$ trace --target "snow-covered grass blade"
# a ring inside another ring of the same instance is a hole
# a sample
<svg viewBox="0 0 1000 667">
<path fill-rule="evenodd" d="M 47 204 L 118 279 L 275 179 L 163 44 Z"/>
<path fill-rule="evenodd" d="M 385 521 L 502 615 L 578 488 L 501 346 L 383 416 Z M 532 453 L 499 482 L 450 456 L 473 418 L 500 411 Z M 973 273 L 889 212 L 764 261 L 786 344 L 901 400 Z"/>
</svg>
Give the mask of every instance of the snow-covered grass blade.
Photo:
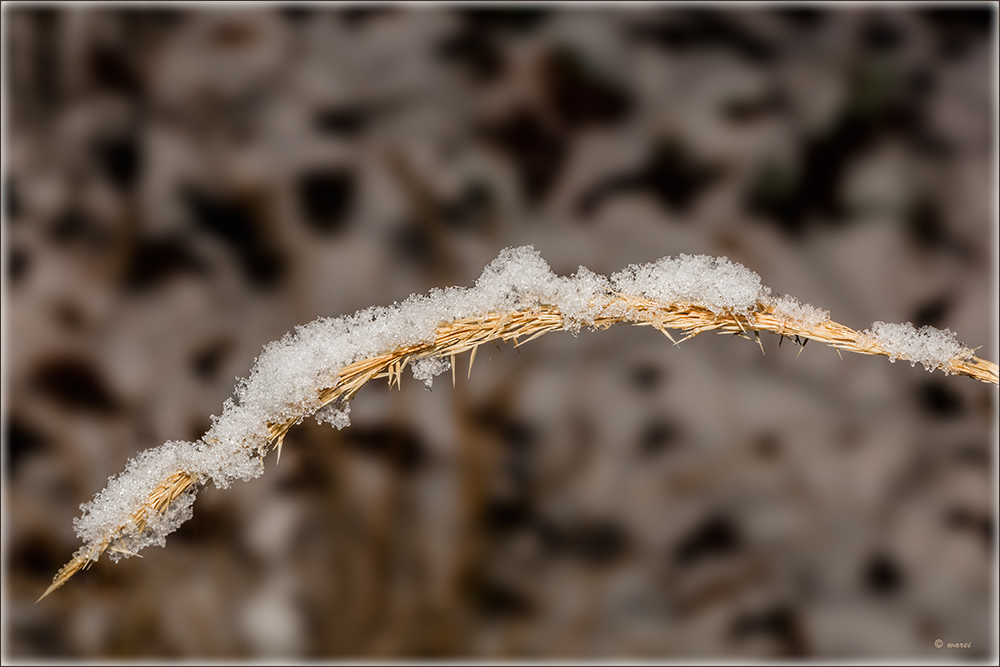
<svg viewBox="0 0 1000 667">
<path fill-rule="evenodd" d="M 513 341 L 518 345 L 555 330 L 603 329 L 618 323 L 653 326 L 674 341 L 669 329 L 682 331 L 686 339 L 707 331 L 742 335 L 767 331 L 800 341 L 819 340 L 839 350 L 906 360 L 997 385 L 998 365 L 978 358 L 949 331 L 878 322 L 868 331 L 856 331 L 830 320 L 829 313 L 786 296 L 774 297 L 756 273 L 724 257 L 682 255 L 626 268 L 608 278 L 581 267 L 572 277 L 557 277 L 533 247 L 507 248 L 484 271 L 474 287 L 437 289 L 388 307 L 372 307 L 338 319 L 321 318 L 266 346 L 246 379 L 241 381 L 208 432 L 198 442 L 170 442 L 137 455 L 106 489 L 82 506 L 83 514 L 74 524 L 84 544 L 58 573 L 40 600 L 108 551 L 113 561 L 153 544 L 164 546 L 166 536 L 190 517 L 197 490 L 210 482 L 221 488 L 262 475 L 267 451 L 280 448 L 287 431 L 308 415 L 342 429 L 350 424 L 349 402 L 368 380 L 383 378 L 400 385 L 404 368 L 409 364 L 415 378 L 430 386 L 435 376 L 450 369 L 454 380 L 456 355 L 471 351 L 470 366 L 479 345 L 494 341 Z"/>
</svg>

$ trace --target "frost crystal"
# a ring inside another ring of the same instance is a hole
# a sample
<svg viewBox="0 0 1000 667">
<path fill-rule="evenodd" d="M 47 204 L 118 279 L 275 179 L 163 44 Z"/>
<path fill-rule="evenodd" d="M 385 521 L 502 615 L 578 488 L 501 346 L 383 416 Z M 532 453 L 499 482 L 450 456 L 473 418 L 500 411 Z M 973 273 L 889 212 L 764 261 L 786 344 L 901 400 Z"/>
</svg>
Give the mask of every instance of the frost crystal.
<svg viewBox="0 0 1000 667">
<path fill-rule="evenodd" d="M 904 324 L 890 323 L 878 321 L 873 324 L 872 329 L 863 333 L 866 337 L 877 344 L 888 353 L 891 361 L 901 359 L 911 361 L 911 366 L 919 362 L 930 372 L 938 368 L 947 369 L 947 364 L 952 358 L 969 356 L 973 351 L 959 343 L 956 334 L 948 329 L 940 330 L 930 326 L 925 326 L 918 330 L 909 322 Z"/>
<path fill-rule="evenodd" d="M 814 327 L 830 320 L 829 311 L 820 309 L 807 304 L 802 304 L 794 297 L 786 295 L 775 299 L 773 303 L 775 316 L 809 326 Z"/>
<path fill-rule="evenodd" d="M 438 375 L 451 369 L 451 365 L 449 359 L 430 357 L 426 357 L 412 363 L 412 372 L 415 379 L 423 381 L 427 388 L 431 388 L 433 384 L 433 378 Z"/>
<path fill-rule="evenodd" d="M 327 422 L 339 430 L 344 428 L 350 426 L 350 404 L 345 404 L 342 410 L 335 408 L 333 404 L 328 404 L 316 412 L 315 416 L 317 423 L 321 424 Z"/>
</svg>

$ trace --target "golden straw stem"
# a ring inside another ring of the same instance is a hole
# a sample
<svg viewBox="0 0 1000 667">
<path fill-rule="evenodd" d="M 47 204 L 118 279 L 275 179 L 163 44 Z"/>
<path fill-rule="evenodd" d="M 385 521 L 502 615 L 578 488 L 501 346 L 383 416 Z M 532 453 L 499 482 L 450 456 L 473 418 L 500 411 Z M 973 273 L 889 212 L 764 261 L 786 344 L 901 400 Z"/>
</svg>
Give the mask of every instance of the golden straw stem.
<svg viewBox="0 0 1000 667">
<path fill-rule="evenodd" d="M 332 386 L 316 389 L 321 406 L 339 399 L 346 403 L 372 378 L 388 377 L 390 385 L 400 383 L 402 370 L 408 362 L 427 357 L 449 357 L 454 382 L 455 355 L 471 350 L 469 373 L 478 346 L 489 341 L 513 341 L 519 346 L 549 332 L 570 328 L 560 311 L 552 306 L 543 305 L 530 309 L 504 313 L 494 313 L 442 323 L 437 329 L 433 342 L 406 346 L 352 363 L 340 369 Z M 677 344 L 667 329 L 677 329 L 686 333 L 682 341 L 708 331 L 729 332 L 749 338 L 747 331 L 765 331 L 788 337 L 820 341 L 836 349 L 862 354 L 890 356 L 883 348 L 862 333 L 832 321 L 812 325 L 775 316 L 773 307 L 761 304 L 752 314 L 717 313 L 696 304 L 670 303 L 619 294 L 608 295 L 602 310 L 605 314 L 596 318 L 591 328 L 602 329 L 615 324 L 651 325 Z M 162 513 L 188 488 L 206 480 L 195 480 L 187 471 L 177 471 L 162 482 L 132 515 L 133 534 L 145 530 L 147 511 Z M 43 599 L 108 550 L 124 551 L 115 544 L 125 535 L 127 526 L 121 526 L 98 545 L 87 550 L 81 549 L 57 574 L 52 583 L 39 599 Z M 943 370 L 998 385 L 998 365 L 970 354 L 948 360 Z M 269 446 L 278 447 L 289 429 L 300 419 L 319 408 L 312 404 L 284 422 L 268 425 Z"/>
</svg>

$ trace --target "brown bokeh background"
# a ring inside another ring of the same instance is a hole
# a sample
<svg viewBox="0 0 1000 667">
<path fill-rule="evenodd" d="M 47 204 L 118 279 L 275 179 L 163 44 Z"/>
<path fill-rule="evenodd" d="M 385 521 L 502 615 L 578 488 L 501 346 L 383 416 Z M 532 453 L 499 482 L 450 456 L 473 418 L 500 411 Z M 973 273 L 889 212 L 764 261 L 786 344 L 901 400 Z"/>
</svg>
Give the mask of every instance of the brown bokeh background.
<svg viewBox="0 0 1000 667">
<path fill-rule="evenodd" d="M 708 334 L 675 347 L 650 327 L 551 335 L 520 348 L 481 350 L 469 378 L 462 358 L 456 389 L 442 375 L 431 392 L 412 379 L 398 391 L 369 385 L 353 401 L 352 426 L 340 432 L 306 419 L 259 480 L 201 492 L 191 521 L 141 558 L 99 563 L 37 606 L 33 603 L 78 545 L 71 523 L 79 508 L 138 452 L 167 440 L 199 438 L 263 346 L 300 324 L 452 284 L 469 285 L 505 246 L 533 244 L 561 275 L 582 265 L 601 273 L 683 252 L 724 255 L 757 271 L 767 286 L 830 310 L 834 319 L 858 329 L 882 319 L 951 329 L 986 358 L 997 361 L 996 10 L 986 4 L 962 8 L 565 8 L 286 8 L 282 10 L 4 6 L 4 603 L 5 659 L 196 658 L 645 658 L 983 659 L 996 654 L 997 388 L 900 364 L 764 337 L 762 345 Z M 934 639 L 972 645 L 972 649 L 935 649 Z"/>
</svg>

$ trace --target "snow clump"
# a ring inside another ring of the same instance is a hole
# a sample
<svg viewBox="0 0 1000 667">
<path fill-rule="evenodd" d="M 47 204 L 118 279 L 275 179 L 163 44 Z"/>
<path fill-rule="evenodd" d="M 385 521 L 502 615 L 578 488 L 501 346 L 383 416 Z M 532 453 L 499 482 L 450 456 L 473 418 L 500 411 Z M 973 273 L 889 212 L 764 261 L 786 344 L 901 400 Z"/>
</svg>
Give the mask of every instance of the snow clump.
<svg viewBox="0 0 1000 667">
<path fill-rule="evenodd" d="M 877 344 L 889 355 L 890 361 L 894 362 L 898 359 L 910 361 L 912 366 L 919 362 L 926 370 L 931 371 L 940 368 L 947 372 L 948 362 L 955 358 L 968 358 L 974 351 L 958 342 L 956 334 L 948 329 L 940 330 L 927 325 L 917 330 L 910 322 L 904 324 L 876 321 L 870 330 L 862 332 L 866 339 Z"/>
<path fill-rule="evenodd" d="M 814 327 L 829 321 L 830 317 L 829 311 L 817 308 L 808 304 L 801 303 L 794 296 L 784 295 L 773 300 L 773 312 L 775 316 L 800 323 L 810 327 Z"/>
<path fill-rule="evenodd" d="M 687 302 L 707 308 L 717 314 L 726 311 L 748 315 L 756 310 L 758 302 L 764 302 L 769 298 L 770 289 L 762 285 L 759 275 L 747 268 L 724 257 L 682 254 L 677 258 L 665 257 L 655 262 L 639 265 L 634 264 L 612 275 L 611 282 L 616 290 L 625 294 L 653 299 L 669 303 L 678 302 Z"/>
<path fill-rule="evenodd" d="M 414 378 L 423 382 L 429 390 L 432 387 L 435 376 L 450 370 L 451 364 L 447 358 L 425 357 L 412 363 L 411 367 Z"/>
</svg>

